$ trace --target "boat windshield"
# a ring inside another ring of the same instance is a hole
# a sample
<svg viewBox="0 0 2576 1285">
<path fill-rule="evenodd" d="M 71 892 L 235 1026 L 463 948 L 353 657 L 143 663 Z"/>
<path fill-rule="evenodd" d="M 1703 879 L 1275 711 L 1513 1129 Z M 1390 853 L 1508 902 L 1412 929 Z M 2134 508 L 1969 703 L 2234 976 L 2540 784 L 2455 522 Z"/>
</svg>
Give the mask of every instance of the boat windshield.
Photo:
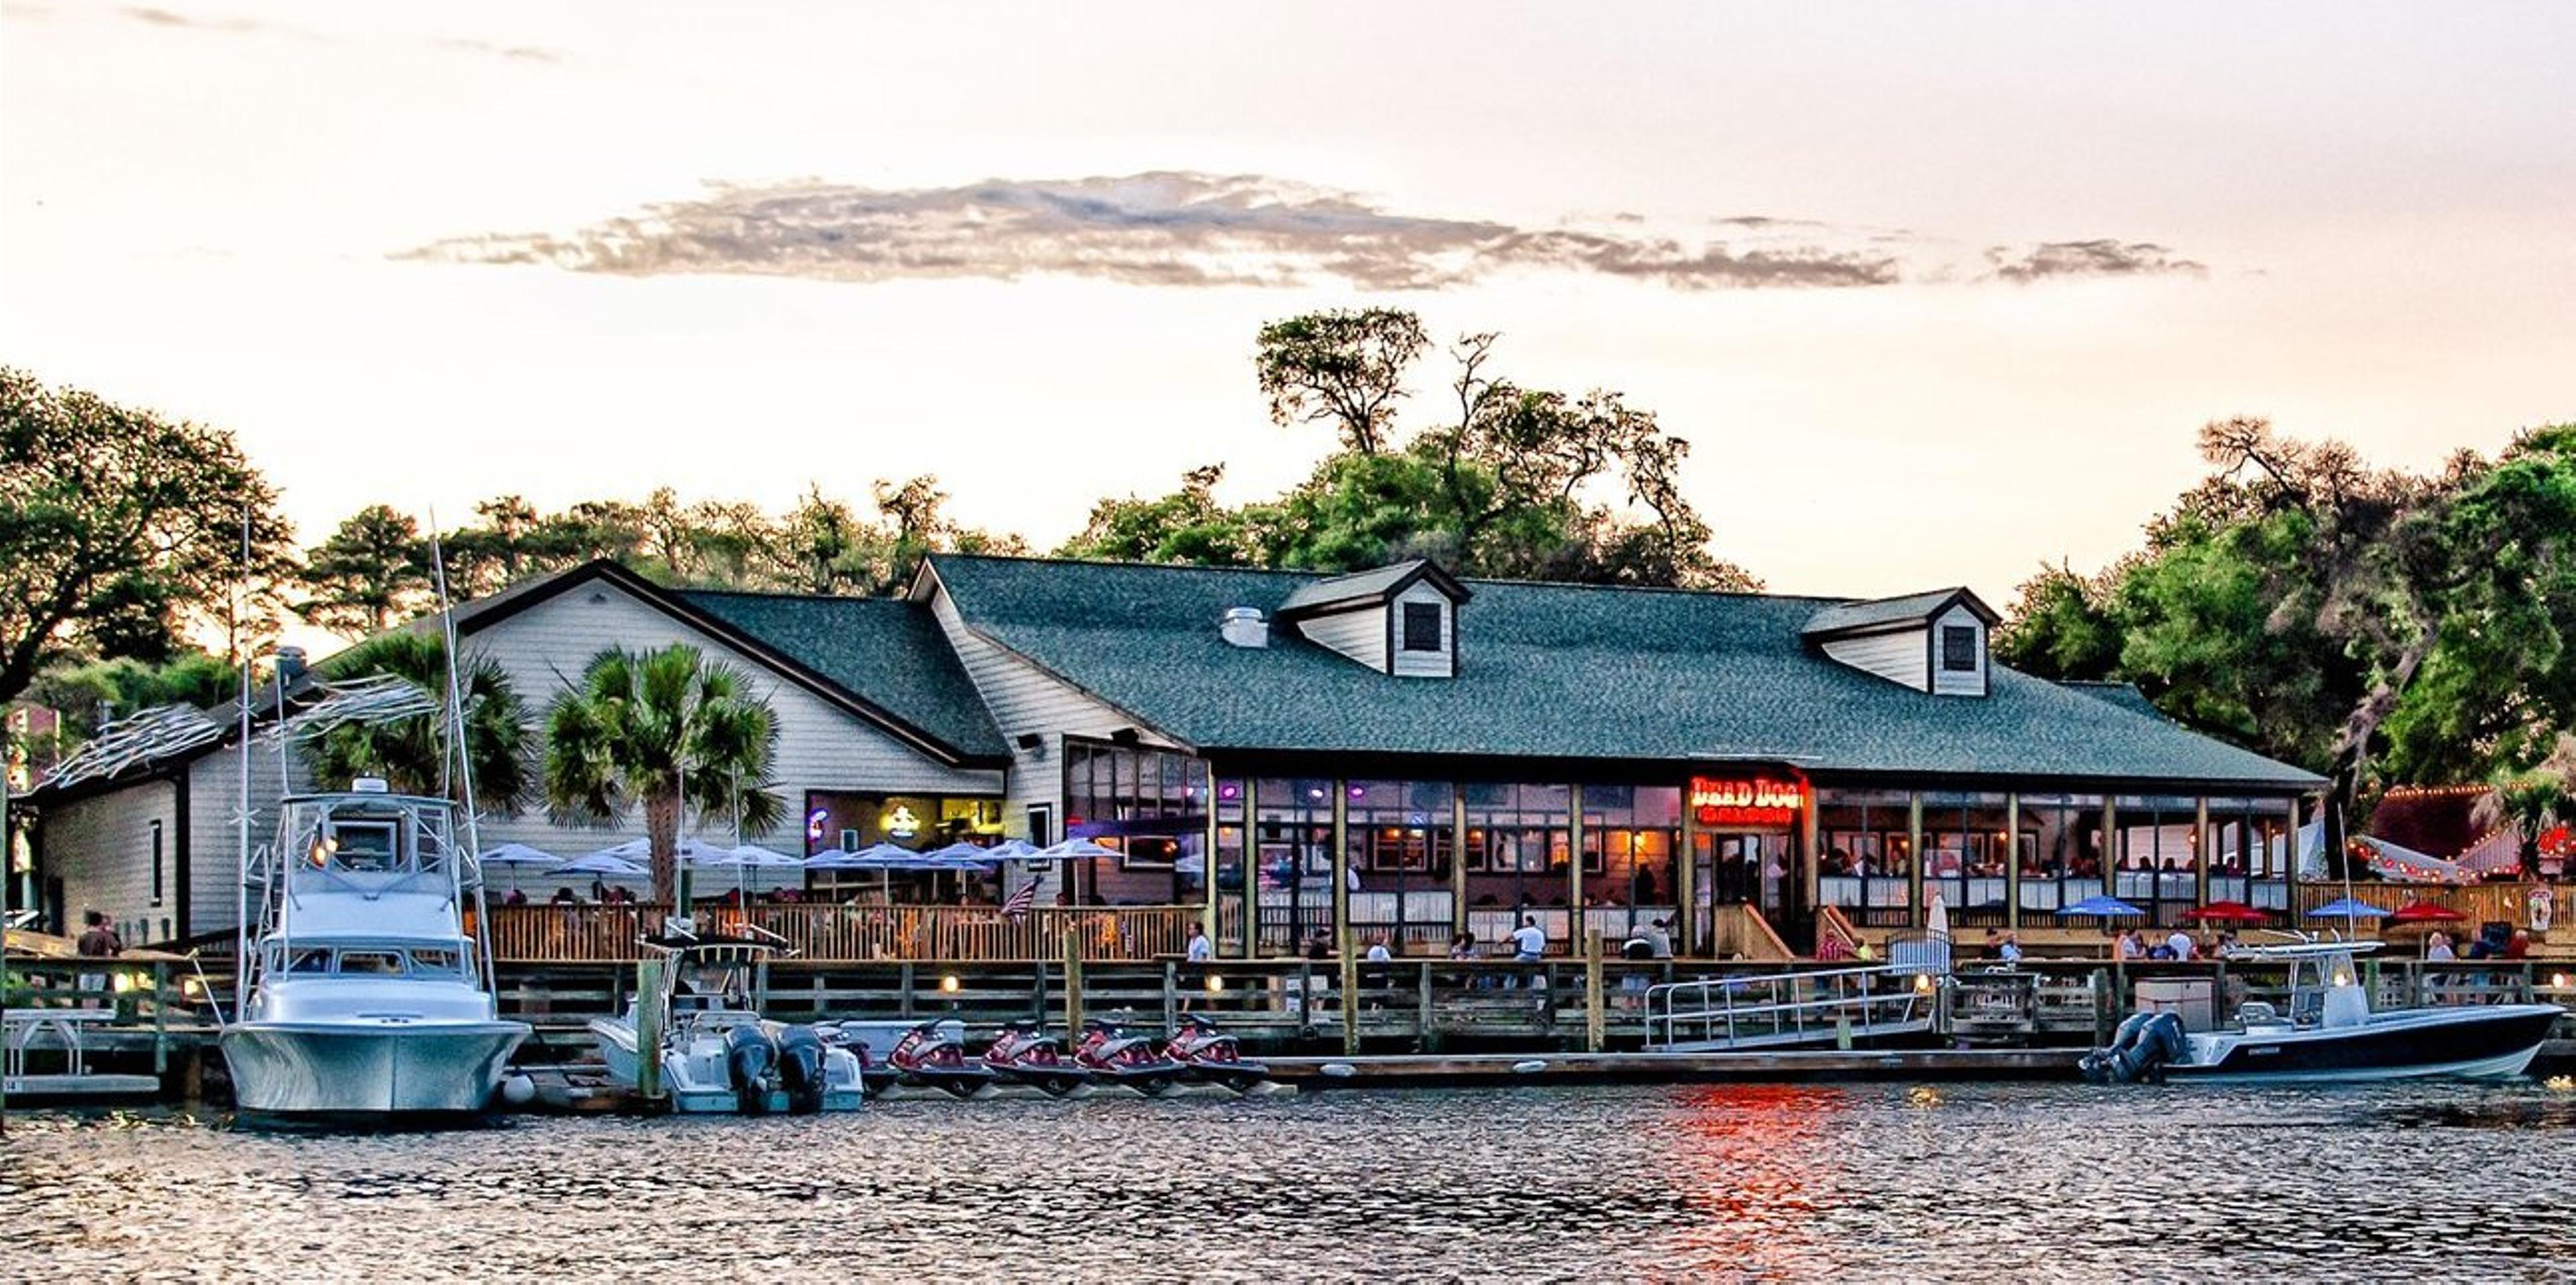
<svg viewBox="0 0 2576 1285">
<path fill-rule="evenodd" d="M 468 974 L 469 954 L 460 947 L 391 944 L 336 947 L 297 947 L 288 953 L 282 972 L 299 977 L 349 977 L 463 980 Z"/>
</svg>

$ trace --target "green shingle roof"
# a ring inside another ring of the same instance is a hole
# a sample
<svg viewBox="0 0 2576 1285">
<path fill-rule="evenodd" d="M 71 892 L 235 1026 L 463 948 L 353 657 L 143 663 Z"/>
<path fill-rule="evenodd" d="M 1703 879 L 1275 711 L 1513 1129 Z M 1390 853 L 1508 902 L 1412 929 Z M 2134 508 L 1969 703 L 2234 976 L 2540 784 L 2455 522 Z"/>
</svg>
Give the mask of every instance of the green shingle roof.
<svg viewBox="0 0 2576 1285">
<path fill-rule="evenodd" d="M 673 597 L 755 638 L 796 663 L 930 737 L 970 757 L 1007 759 L 1009 751 L 929 610 L 904 599 L 844 598 L 686 590 L 673 592 Z"/>
<path fill-rule="evenodd" d="M 1924 624 L 1955 601 L 1965 600 L 1976 614 L 1990 622 L 1994 619 L 1991 611 L 1966 588 L 1957 587 L 1892 598 L 1834 603 L 1815 612 L 1805 623 L 1802 631 L 1809 636 L 1862 632 L 1908 624 Z"/>
<path fill-rule="evenodd" d="M 1270 613 L 1316 577 L 1297 573 L 943 555 L 932 566 L 970 627 L 1199 749 L 1700 761 L 1775 759 L 1817 770 L 2164 782 L 2279 790 L 2315 788 L 2320 778 L 2111 702 L 1995 666 L 1986 698 L 1928 695 L 1827 660 L 1801 640 L 1802 629 L 1831 600 L 1486 581 L 1469 581 L 1476 597 L 1458 612 L 1459 673 L 1452 679 L 1404 679 L 1370 670 L 1280 629 L 1269 649 L 1232 648 L 1217 631 L 1225 608 L 1250 605 Z"/>
</svg>

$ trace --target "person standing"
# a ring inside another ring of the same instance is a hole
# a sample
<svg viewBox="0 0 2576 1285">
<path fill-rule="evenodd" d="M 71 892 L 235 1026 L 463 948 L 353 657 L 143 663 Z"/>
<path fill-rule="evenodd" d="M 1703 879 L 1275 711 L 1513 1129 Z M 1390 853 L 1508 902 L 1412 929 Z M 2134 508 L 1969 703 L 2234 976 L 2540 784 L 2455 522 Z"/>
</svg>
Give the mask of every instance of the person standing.
<svg viewBox="0 0 2576 1285">
<path fill-rule="evenodd" d="M 85 912 L 85 930 L 76 941 L 76 951 L 79 956 L 90 958 L 114 958 L 125 948 L 121 938 L 109 924 L 103 912 L 92 909 Z"/>
<path fill-rule="evenodd" d="M 2179 961 L 2187 961 L 2195 959 L 2198 955 L 2197 944 L 2193 937 L 2184 929 L 2176 928 L 2165 943 L 2173 959 Z"/>
<path fill-rule="evenodd" d="M 1510 937 L 1514 947 L 1515 959 L 1521 962 L 1536 962 L 1544 956 L 1548 940 L 1545 930 L 1540 927 L 1535 915 L 1524 915 L 1522 925 L 1511 933 Z"/>
</svg>

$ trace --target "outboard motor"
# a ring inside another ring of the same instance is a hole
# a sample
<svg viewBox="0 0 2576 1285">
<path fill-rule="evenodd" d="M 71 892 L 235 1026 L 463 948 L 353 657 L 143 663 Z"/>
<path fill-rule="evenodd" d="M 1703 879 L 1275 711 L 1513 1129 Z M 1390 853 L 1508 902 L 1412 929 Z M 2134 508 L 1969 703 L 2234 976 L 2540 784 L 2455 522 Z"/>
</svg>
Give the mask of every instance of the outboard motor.
<svg viewBox="0 0 2576 1285">
<path fill-rule="evenodd" d="M 763 1115 L 768 1112 L 770 1083 L 778 1058 L 778 1047 L 757 1025 L 746 1024 L 730 1028 L 725 1036 L 728 1079 L 736 1095 L 738 1113 L 744 1115 Z"/>
<path fill-rule="evenodd" d="M 2165 1066 L 2180 1059 L 2186 1047 L 2183 1028 L 2179 1018 L 2168 1012 L 2134 1014 L 2120 1024 L 2110 1045 L 2083 1058 L 2078 1065 L 2087 1081 L 2097 1084 L 2163 1083 Z"/>
<path fill-rule="evenodd" d="M 825 1044 L 819 1032 L 811 1025 L 790 1025 L 781 1030 L 776 1040 L 778 1080 L 786 1093 L 790 1114 L 815 1114 L 823 1110 L 826 1089 Z"/>
</svg>

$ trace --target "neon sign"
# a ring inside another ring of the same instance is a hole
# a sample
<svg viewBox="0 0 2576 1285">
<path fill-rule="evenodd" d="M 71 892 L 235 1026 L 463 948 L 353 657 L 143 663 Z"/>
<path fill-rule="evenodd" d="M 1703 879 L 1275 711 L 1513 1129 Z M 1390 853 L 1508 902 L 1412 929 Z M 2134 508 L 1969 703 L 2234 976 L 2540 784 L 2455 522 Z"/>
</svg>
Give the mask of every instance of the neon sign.
<svg viewBox="0 0 2576 1285">
<path fill-rule="evenodd" d="M 808 814 L 806 820 L 806 837 L 809 843 L 821 842 L 825 834 L 831 817 L 830 810 L 823 808 L 814 808 Z"/>
<path fill-rule="evenodd" d="M 919 833 L 920 825 L 919 819 L 906 805 L 898 804 L 882 817 L 882 828 L 890 836 L 897 839 L 911 839 Z"/>
<path fill-rule="evenodd" d="M 1808 804 L 1808 787 L 1801 781 L 1778 781 L 1763 777 L 1738 780 L 1692 779 L 1688 798 L 1698 823 L 1705 825 L 1786 825 L 1794 823 Z"/>
</svg>

